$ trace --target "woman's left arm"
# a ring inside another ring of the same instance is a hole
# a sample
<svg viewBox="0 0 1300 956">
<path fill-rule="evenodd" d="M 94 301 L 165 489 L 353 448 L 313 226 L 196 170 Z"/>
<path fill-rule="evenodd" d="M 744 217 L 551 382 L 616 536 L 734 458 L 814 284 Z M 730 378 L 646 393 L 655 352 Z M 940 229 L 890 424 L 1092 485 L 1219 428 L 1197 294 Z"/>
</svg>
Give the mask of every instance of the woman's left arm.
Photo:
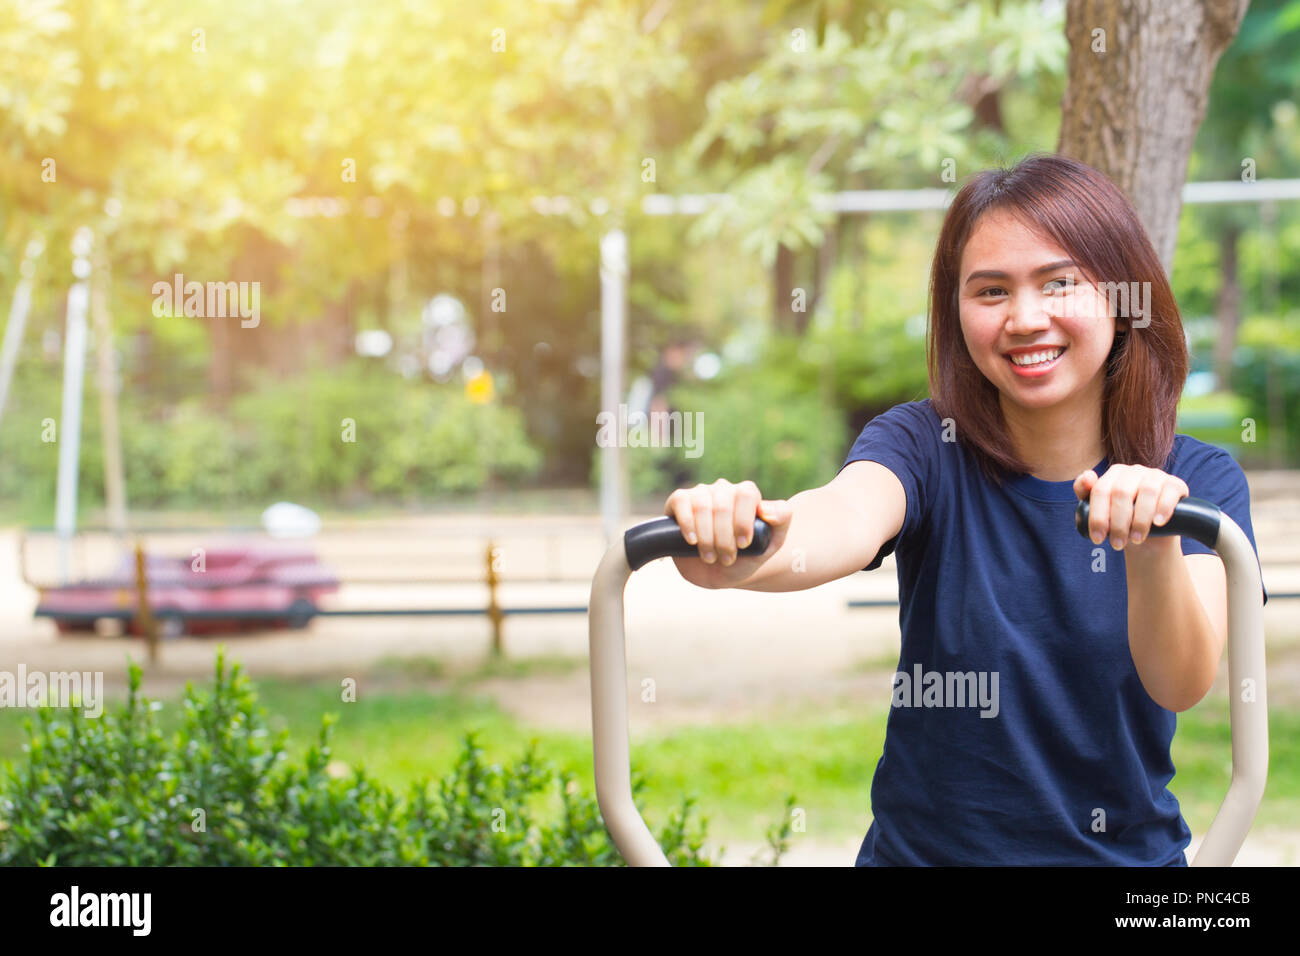
<svg viewBox="0 0 1300 956">
<path fill-rule="evenodd" d="M 1150 697 L 1163 707 L 1177 713 L 1192 707 L 1204 697 L 1214 680 L 1227 636 L 1226 573 L 1218 555 L 1182 555 L 1179 536 L 1149 536 L 1150 527 L 1165 525 L 1178 501 L 1190 493 L 1184 481 L 1157 469 L 1116 463 L 1100 479 L 1092 469 L 1076 478 L 1074 489 L 1081 500 L 1089 500 L 1089 535 L 1096 544 L 1109 537 L 1113 548 L 1126 551 L 1129 647 L 1139 676 Z"/>
</svg>

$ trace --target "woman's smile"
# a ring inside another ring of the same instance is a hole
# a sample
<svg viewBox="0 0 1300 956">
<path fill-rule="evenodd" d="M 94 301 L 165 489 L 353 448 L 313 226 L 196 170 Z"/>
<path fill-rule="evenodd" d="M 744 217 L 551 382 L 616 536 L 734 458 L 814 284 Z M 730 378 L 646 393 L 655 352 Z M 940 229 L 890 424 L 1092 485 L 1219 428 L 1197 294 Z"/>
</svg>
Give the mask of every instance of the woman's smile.
<svg viewBox="0 0 1300 956">
<path fill-rule="evenodd" d="M 1068 347 L 1064 346 L 1039 346 L 1030 348 L 1016 348 L 1005 354 L 1005 358 L 1010 363 L 1015 374 L 1027 378 L 1037 378 L 1049 374 L 1060 362 Z"/>
</svg>

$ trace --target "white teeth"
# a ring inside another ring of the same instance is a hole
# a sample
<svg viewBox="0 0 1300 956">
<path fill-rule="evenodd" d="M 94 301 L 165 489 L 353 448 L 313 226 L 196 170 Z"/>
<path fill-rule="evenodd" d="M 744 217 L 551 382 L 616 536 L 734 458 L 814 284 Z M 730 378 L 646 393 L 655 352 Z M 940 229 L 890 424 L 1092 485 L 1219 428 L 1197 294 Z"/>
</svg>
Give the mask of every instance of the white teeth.
<svg viewBox="0 0 1300 956">
<path fill-rule="evenodd" d="M 1045 363 L 1053 360 L 1063 352 L 1063 348 L 1056 348 L 1056 349 L 1032 353 L 1027 353 L 1011 356 L 1011 360 L 1016 364 L 1020 366 L 1026 366 Z"/>
</svg>

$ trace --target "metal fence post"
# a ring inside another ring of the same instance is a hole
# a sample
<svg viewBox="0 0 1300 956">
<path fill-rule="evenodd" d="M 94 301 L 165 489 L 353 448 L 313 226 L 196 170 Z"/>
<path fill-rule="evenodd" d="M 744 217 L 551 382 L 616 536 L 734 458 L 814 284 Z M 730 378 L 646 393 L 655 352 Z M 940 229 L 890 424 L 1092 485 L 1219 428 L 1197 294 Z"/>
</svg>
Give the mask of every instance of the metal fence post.
<svg viewBox="0 0 1300 956">
<path fill-rule="evenodd" d="M 148 585 L 145 556 L 142 540 L 136 539 L 135 554 L 136 584 L 138 601 L 137 618 L 143 635 L 147 642 L 149 661 L 151 665 L 156 664 L 158 655 L 158 639 L 156 622 L 153 617 L 148 596 Z"/>
<path fill-rule="evenodd" d="M 503 641 L 502 628 L 504 616 L 498 602 L 497 593 L 498 577 L 494 560 L 494 553 L 495 549 L 493 541 L 489 538 L 485 554 L 486 564 L 486 578 L 488 589 L 488 600 L 487 615 L 490 619 L 492 631 L 492 656 L 499 659 L 503 654 Z"/>
</svg>

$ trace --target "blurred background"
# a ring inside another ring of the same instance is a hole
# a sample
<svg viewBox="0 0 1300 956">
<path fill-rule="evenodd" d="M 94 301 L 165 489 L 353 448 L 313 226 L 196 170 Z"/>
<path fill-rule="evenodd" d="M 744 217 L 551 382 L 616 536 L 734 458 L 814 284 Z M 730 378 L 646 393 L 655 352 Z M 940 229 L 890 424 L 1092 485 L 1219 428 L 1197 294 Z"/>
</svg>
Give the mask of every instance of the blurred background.
<svg viewBox="0 0 1300 956">
<path fill-rule="evenodd" d="M 264 702 L 301 752 L 326 711 L 339 713 L 331 775 L 364 765 L 393 788 L 448 770 L 463 731 L 477 727 L 489 754 L 509 754 L 533 737 L 590 788 L 585 591 L 612 529 L 657 515 L 679 484 L 751 478 L 773 499 L 829 481 L 862 425 L 889 406 L 925 397 L 926 283 L 944 200 L 973 171 L 1058 147 L 1068 54 L 1065 3 L 841 0 L 544 2 L 4 0 L 0 7 L 0 297 L 8 311 L 0 386 L 0 666 L 96 669 L 122 697 L 128 656 L 149 657 L 144 688 L 167 703 L 212 671 L 216 633 L 258 680 Z M 655 690 L 632 709 L 635 758 L 651 780 L 641 803 L 658 820 L 688 791 L 742 860 L 795 793 L 807 815 L 786 859 L 849 864 L 865 829 L 898 641 L 892 558 L 882 570 L 789 596 L 699 592 L 658 561 L 635 578 L 627 596 L 631 686 Z M 1193 357 L 1178 430 L 1227 448 L 1248 471 L 1269 594 L 1300 591 L 1300 277 L 1300 193 L 1292 184 L 1251 198 L 1183 205 L 1171 274 Z M 1300 180 L 1300 2 L 1253 2 L 1212 76 L 1207 112 L 1188 161 L 1189 184 Z M 1300 600 L 1269 602 L 1275 760 L 1255 860 L 1295 864 L 1300 849 Z M 1205 828 L 1227 784 L 1227 708 L 1222 686 L 1179 721 L 1174 785 L 1194 830 Z M 681 411 L 703 423 L 699 452 L 630 441 L 613 457 L 595 436 L 612 398 L 636 411 Z M 184 600 L 210 557 L 233 597 L 223 613 Z M 21 757 L 21 712 L 0 710 L 0 760 Z M 75 582 L 73 614 L 35 613 Z M 286 546 L 297 550 L 289 571 L 269 568 Z M 356 700 L 339 700 L 343 679 L 359 681 Z"/>
</svg>

